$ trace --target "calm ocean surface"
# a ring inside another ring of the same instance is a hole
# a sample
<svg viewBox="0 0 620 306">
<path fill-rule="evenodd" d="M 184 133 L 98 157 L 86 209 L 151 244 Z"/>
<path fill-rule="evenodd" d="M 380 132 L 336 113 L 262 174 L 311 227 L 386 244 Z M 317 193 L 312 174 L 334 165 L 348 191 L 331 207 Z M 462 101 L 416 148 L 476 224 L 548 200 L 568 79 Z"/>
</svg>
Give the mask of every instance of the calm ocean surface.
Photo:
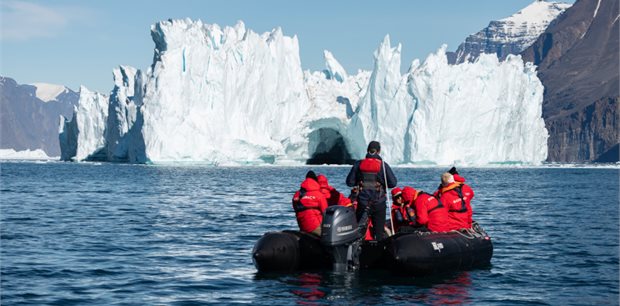
<svg viewBox="0 0 620 306">
<path fill-rule="evenodd" d="M 309 168 L 326 174 L 332 185 L 343 191 L 349 167 L 256 167 L 234 168 L 198 166 L 155 166 L 83 163 L 62 163 L 10 162 L 1 164 L 0 215 L 1 305 L 185 305 L 246 303 L 276 305 L 449 304 L 502 305 L 619 305 L 619 169 L 555 168 L 459 169 L 475 191 L 474 217 L 494 239 L 494 254 L 491 268 L 423 278 L 395 276 L 382 270 L 340 274 L 325 272 L 262 275 L 256 273 L 250 254 L 254 244 L 264 232 L 297 228 L 289 200 Z M 395 168 L 400 186 L 409 185 L 429 191 L 435 190 L 442 168 Z"/>
</svg>

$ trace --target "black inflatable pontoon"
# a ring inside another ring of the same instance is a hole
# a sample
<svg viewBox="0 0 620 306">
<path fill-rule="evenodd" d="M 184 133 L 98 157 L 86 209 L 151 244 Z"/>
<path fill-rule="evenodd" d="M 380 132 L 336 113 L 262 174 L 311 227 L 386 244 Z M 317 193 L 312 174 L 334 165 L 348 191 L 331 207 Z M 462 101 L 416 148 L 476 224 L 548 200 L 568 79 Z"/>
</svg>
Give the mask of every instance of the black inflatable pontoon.
<svg viewBox="0 0 620 306">
<path fill-rule="evenodd" d="M 333 206 L 327 208 L 323 221 L 321 238 L 297 231 L 270 232 L 263 235 L 257 242 L 252 252 L 254 263 L 259 272 L 308 270 L 315 269 L 332 269 L 336 271 L 359 268 L 368 269 L 378 268 L 389 269 L 395 272 L 413 275 L 424 275 L 442 271 L 462 270 L 486 266 L 490 264 L 493 248 L 490 237 L 475 223 L 473 229 L 440 233 L 419 232 L 415 231 L 398 233 L 381 241 L 363 241 L 365 229 L 358 226 L 353 208 Z"/>
</svg>

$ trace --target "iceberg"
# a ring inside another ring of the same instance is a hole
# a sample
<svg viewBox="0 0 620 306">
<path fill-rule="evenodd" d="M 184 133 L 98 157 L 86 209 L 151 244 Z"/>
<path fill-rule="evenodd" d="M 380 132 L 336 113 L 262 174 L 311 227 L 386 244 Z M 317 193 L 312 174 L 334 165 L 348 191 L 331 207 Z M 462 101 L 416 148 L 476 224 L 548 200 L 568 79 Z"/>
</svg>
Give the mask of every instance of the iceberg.
<svg viewBox="0 0 620 306">
<path fill-rule="evenodd" d="M 409 118 L 412 114 L 415 97 L 407 92 L 407 78 L 402 75 L 400 71 L 401 61 L 400 57 L 401 51 L 401 45 L 391 48 L 389 35 L 387 35 L 374 55 L 375 63 L 366 91 L 360 102 L 359 107 L 349 127 L 349 133 L 353 138 L 353 150 L 359 158 L 364 155 L 368 143 L 373 140 L 379 140 L 382 144 L 382 156 L 394 164 L 406 163 L 405 154 L 409 141 L 404 141 L 407 137 L 409 128 Z"/>
<path fill-rule="evenodd" d="M 224 163 L 237 161 L 258 162 L 286 154 L 282 143 L 296 127 L 310 107 L 303 78 L 297 38 L 284 36 L 280 28 L 261 35 L 245 29 L 245 25 L 241 22 L 232 27 L 221 28 L 217 25 L 209 25 L 187 19 L 160 22 L 152 27 L 152 35 L 156 45 L 153 68 L 146 81 L 145 101 L 142 109 L 144 120 L 142 131 L 144 136 L 146 156 L 150 161 L 169 161 L 186 160 Z"/>
<path fill-rule="evenodd" d="M 143 116 L 140 108 L 143 104 L 144 86 L 144 75 L 140 70 L 127 66 L 121 66 L 113 70 L 114 82 L 115 85 L 109 99 L 108 113 L 105 131 L 104 130 L 106 160 L 116 162 L 122 162 L 143 163 L 147 162 L 144 141 L 141 130 L 143 125 Z"/>
<path fill-rule="evenodd" d="M 89 90 L 85 87 L 81 86 L 79 92 L 80 97 L 78 102 L 78 106 L 74 108 L 73 117 L 69 120 L 60 115 L 59 139 L 61 151 L 61 160 L 77 160 L 79 161 L 88 159 L 93 160 L 101 160 L 100 155 L 105 143 L 104 131 L 108 114 L 108 98 L 104 95 Z"/>
<path fill-rule="evenodd" d="M 412 71 L 409 77 L 411 94 L 417 97 L 410 130 L 413 141 L 408 162 L 431 162 L 444 165 L 455 164 L 483 164 L 513 162 L 540 163 L 546 159 L 548 134 L 542 116 L 542 102 L 544 89 L 536 74 L 535 67 L 530 63 L 524 64 L 520 56 L 510 55 L 501 63 L 494 54 L 481 54 L 476 62 L 449 66 L 445 53 L 445 45 L 437 53 L 430 55 L 423 64 Z"/>
<path fill-rule="evenodd" d="M 151 33 L 155 46 L 153 65 L 145 72 L 125 65 L 114 70 L 114 88 L 109 98 L 81 89 L 80 103 L 73 120 L 64 122 L 60 137 L 64 159 L 83 160 L 101 159 L 110 161 L 139 163 L 179 161 L 200 161 L 218 165 L 239 164 L 298 164 L 349 163 L 364 156 L 368 141 L 377 140 L 382 143 L 382 155 L 393 164 L 429 163 L 447 165 L 455 163 L 472 165 L 508 162 L 538 164 L 545 160 L 547 132 L 541 114 L 543 89 L 532 64 L 524 64 L 519 56 L 512 56 L 500 63 L 494 55 L 483 55 L 473 63 L 448 65 L 445 45 L 423 61 L 414 60 L 406 74 L 401 73 L 401 45 L 392 46 L 387 35 L 375 52 L 373 70 L 348 74 L 332 53 L 324 50 L 326 70 L 320 71 L 302 71 L 297 36 L 286 37 L 280 28 L 261 34 L 250 31 L 241 21 L 231 28 L 184 19 L 163 21 L 152 26 Z"/>
</svg>

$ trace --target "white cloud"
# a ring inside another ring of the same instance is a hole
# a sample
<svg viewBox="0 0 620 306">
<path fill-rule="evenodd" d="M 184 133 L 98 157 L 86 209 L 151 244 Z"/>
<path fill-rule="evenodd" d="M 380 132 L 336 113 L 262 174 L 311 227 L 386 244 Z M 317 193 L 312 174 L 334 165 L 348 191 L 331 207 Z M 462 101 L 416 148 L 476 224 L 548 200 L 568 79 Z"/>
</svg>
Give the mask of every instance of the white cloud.
<svg viewBox="0 0 620 306">
<path fill-rule="evenodd" d="M 84 21 L 84 14 L 89 14 L 85 10 L 66 7 L 52 7 L 25 1 L 7 0 L 0 3 L 0 14 L 1 20 L 0 27 L 0 39 L 4 41 L 24 41 L 36 38 L 47 38 L 54 37 L 61 33 L 72 21 L 80 20 Z"/>
</svg>

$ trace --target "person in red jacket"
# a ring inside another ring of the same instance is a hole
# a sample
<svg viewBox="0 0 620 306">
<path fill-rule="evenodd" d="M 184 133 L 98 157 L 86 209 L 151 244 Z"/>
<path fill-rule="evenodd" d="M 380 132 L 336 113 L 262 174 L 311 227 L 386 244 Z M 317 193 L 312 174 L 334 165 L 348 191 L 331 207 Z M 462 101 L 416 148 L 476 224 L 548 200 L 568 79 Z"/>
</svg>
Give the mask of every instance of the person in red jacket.
<svg viewBox="0 0 620 306">
<path fill-rule="evenodd" d="M 404 202 L 404 216 L 408 226 L 415 226 L 415 216 L 416 218 L 415 208 L 413 204 L 414 199 L 416 190 L 409 186 L 405 186 L 402 191 L 402 194 Z"/>
<path fill-rule="evenodd" d="M 351 207 L 353 205 L 350 199 L 342 194 L 329 184 L 328 180 L 324 174 L 320 174 L 317 176 L 317 180 L 320 186 L 321 191 L 325 197 L 329 206 L 338 205 L 346 207 Z"/>
<path fill-rule="evenodd" d="M 306 179 L 302 182 L 300 190 L 297 191 L 293 197 L 292 201 L 292 205 L 295 212 L 298 224 L 301 231 L 321 236 L 321 225 L 324 213 L 328 205 L 326 200 L 323 194 L 320 190 L 320 186 L 317 180 L 316 174 L 312 171 L 309 171 L 306 176 Z"/>
<path fill-rule="evenodd" d="M 433 232 L 446 232 L 451 230 L 449 220 L 448 211 L 441 201 L 431 194 L 421 191 L 417 191 L 413 189 L 412 205 L 415 209 L 415 226 L 418 227 L 425 228 Z"/>
<path fill-rule="evenodd" d="M 408 217 L 407 208 L 405 201 L 402 194 L 402 190 L 397 187 L 391 190 L 392 198 L 391 216 L 395 234 L 402 226 L 406 226 L 410 225 L 410 221 Z"/>
<path fill-rule="evenodd" d="M 437 190 L 436 195 L 448 210 L 449 224 L 451 230 L 455 230 L 472 227 L 472 221 L 473 211 L 471 205 L 471 201 L 474 196 L 474 192 L 469 186 L 464 183 L 465 179 L 459 175 L 458 177 L 460 181 L 456 181 L 454 175 L 448 172 L 442 174 L 441 180 L 442 182 L 440 188 Z M 458 175 L 458 171 L 454 170 L 455 174 Z"/>
</svg>

